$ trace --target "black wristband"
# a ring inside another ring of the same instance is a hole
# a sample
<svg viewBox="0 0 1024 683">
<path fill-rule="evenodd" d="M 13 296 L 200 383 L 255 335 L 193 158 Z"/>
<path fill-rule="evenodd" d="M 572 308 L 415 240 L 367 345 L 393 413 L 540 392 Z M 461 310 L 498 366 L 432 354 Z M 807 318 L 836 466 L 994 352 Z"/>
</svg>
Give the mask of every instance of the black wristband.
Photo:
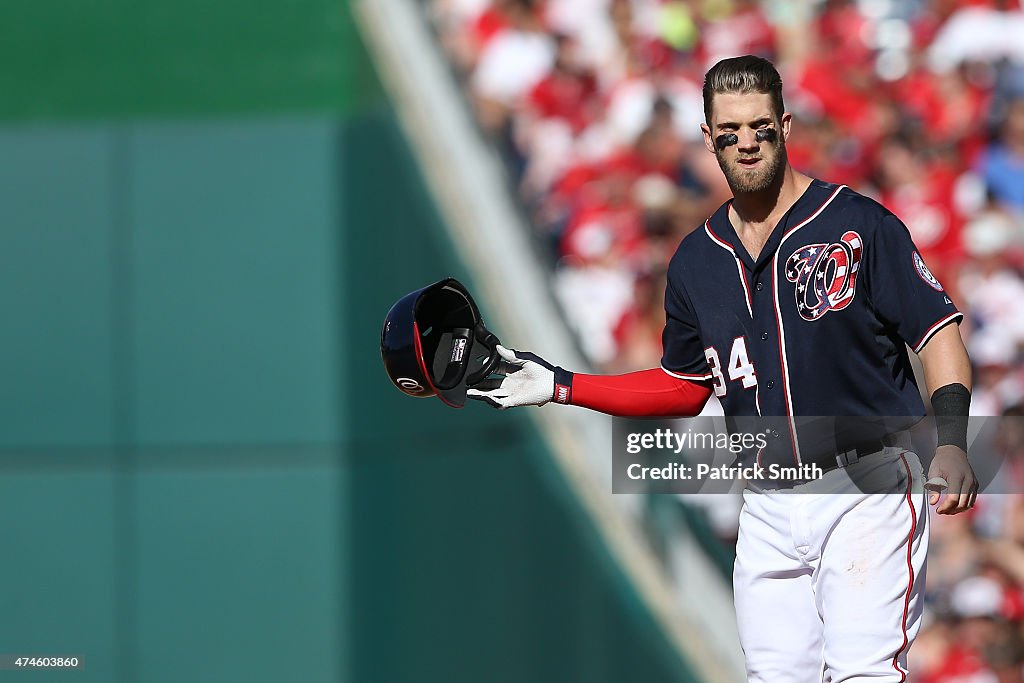
<svg viewBox="0 0 1024 683">
<path fill-rule="evenodd" d="M 574 373 L 557 366 L 554 369 L 554 381 L 555 385 L 553 399 L 556 403 L 567 404 L 571 403 L 572 393 L 572 382 Z"/>
<path fill-rule="evenodd" d="M 931 401 L 935 418 L 938 438 L 937 446 L 954 445 L 967 452 L 967 444 L 968 418 L 971 396 L 970 391 L 963 385 L 959 383 L 953 383 L 937 389 L 931 396 Z"/>
</svg>

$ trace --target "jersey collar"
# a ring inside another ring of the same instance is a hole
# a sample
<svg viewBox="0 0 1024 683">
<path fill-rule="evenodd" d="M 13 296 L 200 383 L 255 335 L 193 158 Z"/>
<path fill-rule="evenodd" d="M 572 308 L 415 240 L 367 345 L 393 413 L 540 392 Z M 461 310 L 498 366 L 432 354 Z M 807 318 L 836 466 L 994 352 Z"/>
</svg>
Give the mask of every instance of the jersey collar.
<svg viewBox="0 0 1024 683">
<path fill-rule="evenodd" d="M 800 223 L 810 217 L 835 190 L 837 185 L 813 178 L 810 185 L 774 227 L 756 262 L 749 254 L 739 238 L 729 218 L 729 209 L 733 201 L 729 200 L 718 209 L 709 221 L 709 229 L 718 240 L 723 241 L 732 246 L 737 257 L 751 272 L 756 272 L 772 259 L 786 233 L 792 226 Z"/>
</svg>

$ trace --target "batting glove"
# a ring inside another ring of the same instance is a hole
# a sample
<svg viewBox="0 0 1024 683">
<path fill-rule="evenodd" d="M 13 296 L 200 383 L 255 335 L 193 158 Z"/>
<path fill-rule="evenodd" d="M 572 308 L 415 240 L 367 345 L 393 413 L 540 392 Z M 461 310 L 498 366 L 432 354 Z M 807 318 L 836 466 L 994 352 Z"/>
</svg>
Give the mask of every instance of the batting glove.
<svg viewBox="0 0 1024 683">
<path fill-rule="evenodd" d="M 467 391 L 468 398 L 485 402 L 495 408 L 503 410 L 508 408 L 531 405 L 540 406 L 554 399 L 561 403 L 568 403 L 571 396 L 572 373 L 554 365 L 530 352 L 514 351 L 498 345 L 497 350 L 502 360 L 499 369 L 500 377 L 481 381 Z"/>
</svg>

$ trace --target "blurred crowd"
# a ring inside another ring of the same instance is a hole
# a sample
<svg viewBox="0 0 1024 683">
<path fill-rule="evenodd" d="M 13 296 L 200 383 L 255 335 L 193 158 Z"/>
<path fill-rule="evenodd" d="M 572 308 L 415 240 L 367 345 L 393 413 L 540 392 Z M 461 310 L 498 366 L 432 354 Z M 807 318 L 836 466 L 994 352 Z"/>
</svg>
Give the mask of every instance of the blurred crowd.
<svg viewBox="0 0 1024 683">
<path fill-rule="evenodd" d="M 814 177 L 849 186 L 878 200 L 905 221 L 927 263 L 968 317 L 962 327 L 975 368 L 973 415 L 1021 415 L 1024 395 L 1024 11 L 1017 0 L 761 0 L 425 0 L 438 36 L 465 88 L 482 131 L 500 148 L 539 240 L 551 252 L 555 293 L 589 360 L 606 373 L 658 366 L 660 360 L 666 263 L 682 238 L 700 225 L 730 194 L 713 155 L 705 151 L 701 134 L 703 73 L 721 57 L 755 53 L 773 60 L 783 75 L 786 106 L 794 114 L 794 129 L 787 146 L 793 167 Z M 1005 495 L 984 495 L 973 513 L 952 518 L 935 516 L 933 559 L 928 573 L 928 621 L 913 652 L 919 682 L 1024 681 L 1024 496 L 1024 418 L 1007 420 L 1000 438 L 1010 472 Z"/>
<path fill-rule="evenodd" d="M 783 76 L 787 108 L 794 113 L 794 131 L 787 146 L 793 166 L 811 176 L 847 185 L 880 201 L 905 221 L 928 264 L 969 317 L 964 329 L 977 372 L 973 409 L 977 415 L 995 415 L 1024 398 L 1024 128 L 1024 12 L 1016 0 L 834 0 L 800 2 L 741 0 L 428 0 L 437 33 L 465 85 L 480 126 L 500 147 L 541 242 L 548 247 L 555 263 L 554 289 L 585 353 L 595 366 L 609 373 L 656 366 L 660 360 L 665 266 L 679 242 L 730 196 L 714 156 L 702 147 L 702 74 L 721 57 L 750 53 L 773 59 Z"/>
<path fill-rule="evenodd" d="M 1008 409 L 992 430 L 995 473 L 986 477 L 984 464 L 975 463 L 983 482 L 992 480 L 972 511 L 956 516 L 931 515 L 932 532 L 926 583 L 926 607 L 924 625 L 909 657 L 914 683 L 1019 683 L 1024 681 L 1024 407 L 1018 406 Z"/>
</svg>

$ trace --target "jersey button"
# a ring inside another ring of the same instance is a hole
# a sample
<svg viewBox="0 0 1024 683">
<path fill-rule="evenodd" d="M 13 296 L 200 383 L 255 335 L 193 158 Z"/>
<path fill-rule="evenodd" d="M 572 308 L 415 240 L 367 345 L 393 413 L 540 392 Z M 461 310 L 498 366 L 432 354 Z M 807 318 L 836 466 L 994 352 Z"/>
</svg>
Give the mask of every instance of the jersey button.
<svg viewBox="0 0 1024 683">
<path fill-rule="evenodd" d="M 768 389 L 772 389 L 774 385 L 774 381 L 770 380 L 769 382 L 768 380 L 767 387 Z"/>
<path fill-rule="evenodd" d="M 756 289 L 757 291 L 761 291 L 763 287 L 763 286 L 761 282 L 757 282 L 759 283 L 756 283 Z"/>
<path fill-rule="evenodd" d="M 765 342 L 768 338 L 768 333 L 766 332 L 762 332 L 761 336 L 761 340 Z"/>
<path fill-rule="evenodd" d="M 771 434 L 774 438 L 778 438 L 779 436 L 779 434 L 777 430 L 772 430 Z"/>
</svg>

